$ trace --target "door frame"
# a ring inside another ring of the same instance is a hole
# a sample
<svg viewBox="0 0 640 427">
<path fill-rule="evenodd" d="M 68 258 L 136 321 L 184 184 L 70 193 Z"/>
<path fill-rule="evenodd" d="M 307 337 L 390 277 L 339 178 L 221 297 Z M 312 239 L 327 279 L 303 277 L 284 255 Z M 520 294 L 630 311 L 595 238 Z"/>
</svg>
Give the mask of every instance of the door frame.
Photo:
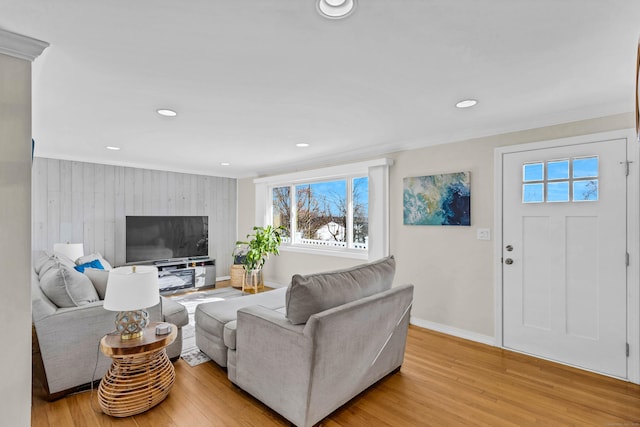
<svg viewBox="0 0 640 427">
<path fill-rule="evenodd" d="M 631 162 L 629 166 L 629 177 L 627 181 L 627 250 L 629 254 L 629 265 L 627 269 L 627 342 L 629 346 L 629 356 L 627 360 L 627 380 L 640 385 L 640 180 L 638 176 L 640 156 L 639 144 L 635 129 L 627 129 L 558 139 L 494 148 L 494 155 L 494 251 L 495 341 L 495 346 L 503 348 L 503 291 L 502 249 L 503 241 L 503 197 L 502 193 L 504 156 L 510 153 L 597 142 L 616 139 L 627 139 L 627 160 Z"/>
</svg>

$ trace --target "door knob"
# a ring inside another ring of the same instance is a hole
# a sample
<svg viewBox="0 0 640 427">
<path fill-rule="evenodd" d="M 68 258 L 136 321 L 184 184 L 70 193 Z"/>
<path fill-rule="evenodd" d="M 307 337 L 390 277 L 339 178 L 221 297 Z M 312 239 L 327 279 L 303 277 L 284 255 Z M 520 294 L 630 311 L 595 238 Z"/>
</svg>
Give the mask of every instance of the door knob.
<svg viewBox="0 0 640 427">
<path fill-rule="evenodd" d="M 508 258 L 505 260 L 505 264 L 509 265 L 513 264 L 514 261 L 512 260 L 514 259 Z"/>
<path fill-rule="evenodd" d="M 507 245 L 505 248 L 506 250 L 510 252 L 513 251 L 513 246 L 511 245 Z"/>
</svg>

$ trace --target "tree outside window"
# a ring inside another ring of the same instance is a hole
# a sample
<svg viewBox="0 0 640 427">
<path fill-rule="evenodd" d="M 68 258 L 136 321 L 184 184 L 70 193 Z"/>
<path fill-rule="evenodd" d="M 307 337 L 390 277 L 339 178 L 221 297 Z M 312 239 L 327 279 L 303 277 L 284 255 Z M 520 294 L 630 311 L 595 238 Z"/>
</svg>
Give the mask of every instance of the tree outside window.
<svg viewBox="0 0 640 427">
<path fill-rule="evenodd" d="M 272 202 L 273 226 L 285 226 L 289 231 L 285 236 L 284 243 L 341 248 L 367 249 L 368 231 L 368 177 L 358 177 L 358 178 L 299 184 L 290 186 L 275 187 L 272 191 Z M 295 238 L 291 239 L 290 230 L 295 230 Z M 291 208 L 293 202 L 295 210 Z"/>
</svg>

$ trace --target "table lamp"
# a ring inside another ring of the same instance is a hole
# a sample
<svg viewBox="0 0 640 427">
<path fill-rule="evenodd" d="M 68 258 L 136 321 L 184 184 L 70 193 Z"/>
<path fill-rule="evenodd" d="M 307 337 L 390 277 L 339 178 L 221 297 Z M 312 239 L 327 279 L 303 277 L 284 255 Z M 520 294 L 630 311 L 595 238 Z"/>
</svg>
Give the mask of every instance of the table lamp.
<svg viewBox="0 0 640 427">
<path fill-rule="evenodd" d="M 113 269 L 109 272 L 105 297 L 103 306 L 106 310 L 118 312 L 115 322 L 117 332 L 119 332 L 122 340 L 127 340 L 142 337 L 144 328 L 149 324 L 148 312 L 144 309 L 154 306 L 159 303 L 158 271 L 156 267 L 148 266 L 127 266 Z"/>
<path fill-rule="evenodd" d="M 83 243 L 55 243 L 53 246 L 54 253 L 58 253 L 63 255 L 75 262 L 76 260 L 84 255 Z"/>
</svg>

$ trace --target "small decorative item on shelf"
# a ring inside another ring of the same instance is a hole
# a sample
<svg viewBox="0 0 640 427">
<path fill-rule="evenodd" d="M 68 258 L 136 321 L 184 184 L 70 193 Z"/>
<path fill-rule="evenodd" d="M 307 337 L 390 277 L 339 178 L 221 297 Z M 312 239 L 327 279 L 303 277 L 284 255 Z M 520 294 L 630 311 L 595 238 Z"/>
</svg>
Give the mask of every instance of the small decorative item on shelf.
<svg viewBox="0 0 640 427">
<path fill-rule="evenodd" d="M 242 289 L 249 288 L 257 292 L 258 288 L 264 287 L 264 280 L 262 272 L 263 267 L 270 254 L 279 255 L 279 246 L 281 243 L 281 232 L 285 229 L 282 227 L 274 227 L 270 225 L 264 227 L 253 227 L 254 234 L 247 234 L 248 241 L 238 241 L 235 245 L 244 245 L 247 249 L 242 263 L 244 270 Z"/>
</svg>

